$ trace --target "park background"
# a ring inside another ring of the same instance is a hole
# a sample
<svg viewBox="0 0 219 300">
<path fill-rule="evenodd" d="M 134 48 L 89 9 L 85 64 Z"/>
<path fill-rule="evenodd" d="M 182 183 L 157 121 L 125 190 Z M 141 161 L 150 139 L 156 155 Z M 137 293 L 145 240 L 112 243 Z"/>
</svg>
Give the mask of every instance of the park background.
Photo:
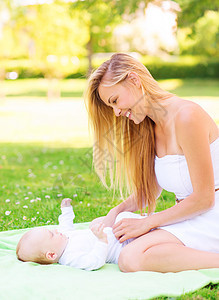
<svg viewBox="0 0 219 300">
<path fill-rule="evenodd" d="M 0 137 L 0 230 L 7 230 L 51 224 L 57 224 L 57 218 L 60 212 L 60 203 L 63 196 L 72 198 L 77 222 L 87 222 L 100 215 L 104 215 L 121 200 L 119 193 L 104 188 L 92 167 L 92 135 L 88 130 L 87 115 L 83 100 L 83 94 L 86 88 L 87 79 L 91 71 L 116 52 L 129 53 L 141 61 L 150 71 L 161 87 L 174 93 L 181 97 L 199 103 L 219 125 L 219 23 L 218 0 L 134 1 L 108 1 L 98 0 L 82 1 L 24 0 L 1 0 L 0 5 Z M 187 296 L 182 296 L 181 299 L 217 299 L 219 291 L 217 286 L 210 285 L 205 288 Z M 164 209 L 174 204 L 174 195 L 163 190 L 157 206 L 157 210 Z"/>
</svg>

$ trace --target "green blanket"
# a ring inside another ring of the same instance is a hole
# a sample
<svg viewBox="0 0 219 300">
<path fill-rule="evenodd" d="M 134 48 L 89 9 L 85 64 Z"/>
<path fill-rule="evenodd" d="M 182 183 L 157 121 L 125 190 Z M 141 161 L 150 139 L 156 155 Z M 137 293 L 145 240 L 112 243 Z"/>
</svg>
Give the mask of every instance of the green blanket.
<svg viewBox="0 0 219 300">
<path fill-rule="evenodd" d="M 15 251 L 17 242 L 27 229 L 15 230 L 0 232 L 0 300 L 35 300 L 69 300 L 71 299 L 81 300 L 88 299 L 101 300 L 144 299 L 148 299 L 160 296 L 179 296 L 183 294 L 200 288 L 210 283 L 215 283 L 219 282 L 219 269 L 215 269 L 195 271 L 187 271 L 176 273 L 168 273 L 164 274 L 155 272 L 147 272 L 125 273 L 120 272 L 117 265 L 107 264 L 99 270 L 90 272 L 56 264 L 52 265 L 39 265 L 35 263 L 21 262 L 17 260 Z M 75 224 L 78 229 L 87 228 L 89 223 L 82 223 L 80 224 Z M 45 226 L 53 229 L 56 226 Z"/>
</svg>

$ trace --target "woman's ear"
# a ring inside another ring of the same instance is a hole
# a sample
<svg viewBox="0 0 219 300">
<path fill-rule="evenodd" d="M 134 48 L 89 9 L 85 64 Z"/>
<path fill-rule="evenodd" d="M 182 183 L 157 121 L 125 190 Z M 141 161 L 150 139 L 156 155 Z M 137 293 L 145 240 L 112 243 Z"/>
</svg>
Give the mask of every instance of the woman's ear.
<svg viewBox="0 0 219 300">
<path fill-rule="evenodd" d="M 48 260 L 52 260 L 53 261 L 57 258 L 57 254 L 54 252 L 47 251 L 46 253 L 46 257 Z"/>
<path fill-rule="evenodd" d="M 132 71 L 128 73 L 128 78 L 137 88 L 141 88 L 141 82 L 139 76 L 133 71 Z"/>
</svg>

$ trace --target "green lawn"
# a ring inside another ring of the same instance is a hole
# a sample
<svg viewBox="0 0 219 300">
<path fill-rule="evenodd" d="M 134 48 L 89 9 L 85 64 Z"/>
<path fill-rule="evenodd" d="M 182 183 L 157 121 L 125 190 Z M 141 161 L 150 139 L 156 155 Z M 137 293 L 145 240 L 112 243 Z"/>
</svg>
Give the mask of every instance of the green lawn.
<svg viewBox="0 0 219 300">
<path fill-rule="evenodd" d="M 49 87 L 53 89 L 61 91 L 61 97 L 82 97 L 83 93 L 86 83 L 86 79 L 74 79 L 55 81 L 49 81 L 45 79 L 20 79 L 15 81 L 9 80 L 1 82 L 2 89 L 7 97 L 46 97 L 48 88 Z M 200 79 L 168 79 L 158 81 L 161 87 L 170 91 L 176 94 L 181 97 L 190 97 L 194 96 L 207 97 L 215 97 L 219 98 L 219 84 L 218 80 Z"/>
<path fill-rule="evenodd" d="M 104 188 L 97 176 L 92 170 L 92 148 L 82 148 L 85 142 L 78 140 L 76 144 L 60 142 L 37 142 L 22 143 L 17 140 L 13 143 L 0 142 L 0 186 L 1 190 L 0 203 L 0 230 L 6 230 L 50 224 L 57 224 L 60 211 L 60 202 L 63 197 L 69 197 L 73 199 L 73 205 L 76 216 L 75 222 L 87 222 L 98 216 L 104 215 L 114 206 L 122 200 L 117 192 L 113 200 L 113 192 Z M 219 87 L 217 81 L 209 80 L 178 80 L 174 79 L 160 81 L 161 86 L 183 97 L 209 97 L 217 102 Z M 6 81 L 1 84 L 7 96 L 5 101 L 12 99 L 19 104 L 23 97 L 27 100 L 46 96 L 48 82 L 44 80 L 31 80 Z M 59 83 L 62 97 L 81 98 L 85 85 L 85 80 L 64 80 Z M 180 299 L 219 299 L 219 285 L 210 285 L 187 296 L 181 296 Z M 17 123 L 8 122 L 5 126 L 7 118 L 14 120 L 16 113 L 2 110 L 1 119 L 5 118 L 2 124 L 2 132 L 6 131 L 8 135 L 13 134 L 12 127 L 17 127 Z M 158 201 L 157 210 L 162 210 L 174 204 L 174 194 L 163 191 L 162 196 Z M 58 134 L 54 119 L 49 120 L 41 130 L 50 133 L 50 127 Z M 31 130 L 38 125 L 34 123 L 23 123 L 27 125 L 22 127 L 19 131 L 28 131 L 28 124 L 32 124 Z M 30 111 L 26 113 L 20 112 L 20 119 L 30 118 Z M 63 137 L 70 139 L 67 127 L 63 132 Z M 63 123 L 67 120 L 61 119 L 61 123 L 69 127 L 69 123 Z M 35 112 L 36 116 L 40 114 L 41 110 Z M 0 105 L 4 109 L 4 100 Z M 43 108 L 45 104 L 40 102 Z M 49 113 L 54 113 L 55 109 Z M 169 299 L 165 297 L 160 299 Z"/>
</svg>

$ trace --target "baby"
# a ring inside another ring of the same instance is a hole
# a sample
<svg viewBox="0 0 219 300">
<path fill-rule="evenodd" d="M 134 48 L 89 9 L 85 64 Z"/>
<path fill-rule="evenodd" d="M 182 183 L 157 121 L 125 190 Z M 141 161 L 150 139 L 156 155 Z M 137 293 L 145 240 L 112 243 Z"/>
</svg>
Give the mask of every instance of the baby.
<svg viewBox="0 0 219 300">
<path fill-rule="evenodd" d="M 79 230 L 74 228 L 73 220 L 75 216 L 71 204 L 70 205 L 71 199 L 67 198 L 62 200 L 61 207 L 62 214 L 59 217 L 59 224 L 58 229 L 52 230 L 41 227 L 32 229 L 23 235 L 17 245 L 16 253 L 19 260 L 24 261 L 30 261 L 42 264 L 48 264 L 57 263 L 87 270 L 95 270 L 100 268 L 106 263 L 118 263 L 119 254 L 124 246 L 134 239 L 131 239 L 121 243 L 116 239 L 110 227 L 104 227 L 103 223 L 96 224 L 92 225 L 90 229 Z M 120 219 L 118 215 L 116 222 Z"/>
</svg>

